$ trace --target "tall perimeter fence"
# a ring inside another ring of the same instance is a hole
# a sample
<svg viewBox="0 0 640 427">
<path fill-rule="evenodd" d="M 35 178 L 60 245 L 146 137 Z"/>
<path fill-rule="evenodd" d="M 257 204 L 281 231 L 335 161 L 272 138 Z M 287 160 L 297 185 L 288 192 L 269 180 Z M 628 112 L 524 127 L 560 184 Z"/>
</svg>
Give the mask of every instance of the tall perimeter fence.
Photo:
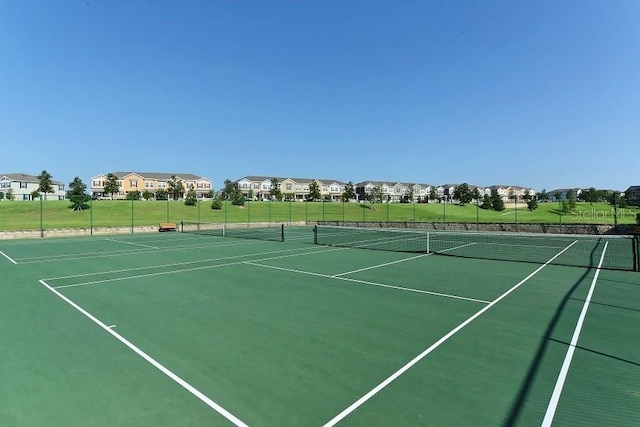
<svg viewBox="0 0 640 427">
<path fill-rule="evenodd" d="M 129 233 L 157 231 L 159 223 L 189 221 L 229 224 L 256 224 L 260 223 L 295 224 L 319 224 L 403 228 L 420 228 L 440 230 L 503 231 L 542 233 L 611 234 L 631 234 L 638 231 L 635 218 L 640 212 L 637 208 L 621 210 L 590 211 L 588 206 L 580 211 L 565 213 L 553 209 L 557 204 L 542 204 L 546 207 L 530 214 L 525 207 L 508 209 L 504 212 L 485 211 L 474 205 L 463 207 L 446 203 L 425 204 L 328 202 L 245 202 L 243 206 L 236 206 L 227 201 L 222 202 L 219 209 L 211 209 L 211 200 L 199 201 L 195 206 L 186 206 L 184 201 L 98 200 L 89 202 L 87 208 L 81 211 L 71 211 L 69 201 L 0 201 L 0 238 L 27 237 L 42 237 L 58 235 L 88 235 L 110 233 Z"/>
</svg>

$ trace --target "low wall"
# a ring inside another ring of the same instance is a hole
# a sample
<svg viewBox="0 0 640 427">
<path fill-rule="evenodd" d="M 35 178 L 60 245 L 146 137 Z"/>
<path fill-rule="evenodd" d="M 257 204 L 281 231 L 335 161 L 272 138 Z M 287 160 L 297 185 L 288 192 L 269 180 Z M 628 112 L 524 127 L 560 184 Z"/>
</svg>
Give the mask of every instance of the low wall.
<svg viewBox="0 0 640 427">
<path fill-rule="evenodd" d="M 132 234 L 132 227 L 95 227 L 92 231 L 88 228 L 68 229 L 46 229 L 42 232 L 39 230 L 2 231 L 0 231 L 0 239 L 21 239 L 47 237 L 59 237 L 80 236 L 99 235 L 122 234 Z M 145 233 L 158 232 L 158 226 L 146 226 L 144 227 L 133 227 L 133 233 Z"/>
<path fill-rule="evenodd" d="M 634 226 L 625 224 L 616 226 L 599 224 L 534 224 L 526 223 L 522 224 L 508 223 L 453 223 L 431 222 L 381 222 L 355 221 L 351 222 L 333 221 L 320 221 L 316 224 L 323 225 L 331 225 L 359 227 L 401 228 L 414 229 L 458 231 L 514 232 L 529 233 L 570 234 L 585 234 L 594 235 L 605 234 L 609 235 L 614 234 L 620 235 L 627 234 L 632 234 Z"/>
</svg>

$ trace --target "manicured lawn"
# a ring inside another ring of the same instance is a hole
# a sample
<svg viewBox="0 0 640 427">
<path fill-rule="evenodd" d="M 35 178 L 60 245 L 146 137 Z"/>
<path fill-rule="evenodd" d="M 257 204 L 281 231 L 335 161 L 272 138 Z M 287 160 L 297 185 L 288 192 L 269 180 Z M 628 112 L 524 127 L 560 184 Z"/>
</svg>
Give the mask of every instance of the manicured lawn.
<svg viewBox="0 0 640 427">
<path fill-rule="evenodd" d="M 244 222 L 349 221 L 408 221 L 431 222 L 538 223 L 583 223 L 614 224 L 614 208 L 606 203 L 579 203 L 571 213 L 558 215 L 558 203 L 540 203 L 538 209 L 532 212 L 523 207 L 516 209 L 509 207 L 501 212 L 482 210 L 473 205 L 462 206 L 451 204 L 387 204 L 272 202 L 249 202 L 240 207 L 226 203 L 221 210 L 213 210 L 209 201 L 201 202 L 199 206 L 186 206 L 182 201 L 137 201 L 107 200 L 93 201 L 91 208 L 80 212 L 71 211 L 69 201 L 44 201 L 41 213 L 39 201 L 5 201 L 0 202 L 0 230 L 33 230 L 40 229 L 41 220 L 44 229 L 107 227 L 150 226 L 167 221 L 178 222 L 182 220 L 237 223 Z M 639 208 L 618 209 L 618 224 L 634 223 Z"/>
</svg>

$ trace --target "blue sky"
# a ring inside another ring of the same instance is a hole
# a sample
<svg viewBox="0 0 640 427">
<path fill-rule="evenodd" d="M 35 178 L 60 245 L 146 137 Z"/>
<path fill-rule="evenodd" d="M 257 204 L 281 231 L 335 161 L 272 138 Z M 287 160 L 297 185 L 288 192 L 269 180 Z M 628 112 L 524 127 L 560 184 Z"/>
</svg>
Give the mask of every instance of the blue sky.
<svg viewBox="0 0 640 427">
<path fill-rule="evenodd" d="M 519 1 L 420 1 L 334 0 L 310 1 L 210 1 L 2 0 L 0 8 L 0 173 L 49 171 L 56 180 L 67 183 L 79 175 L 87 185 L 95 174 L 126 170 L 189 173 L 206 176 L 220 189 L 223 180 L 255 175 L 340 179 L 344 181 L 383 180 L 437 184 L 466 182 L 478 185 L 507 184 L 549 189 L 578 186 L 621 189 L 640 182 L 640 2 L 635 0 Z"/>
</svg>

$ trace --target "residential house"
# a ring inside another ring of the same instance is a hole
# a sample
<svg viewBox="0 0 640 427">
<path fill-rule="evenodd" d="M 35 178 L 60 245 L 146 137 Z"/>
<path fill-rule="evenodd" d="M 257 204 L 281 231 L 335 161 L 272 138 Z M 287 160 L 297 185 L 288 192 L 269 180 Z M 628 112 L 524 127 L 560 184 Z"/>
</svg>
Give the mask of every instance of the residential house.
<svg viewBox="0 0 640 427">
<path fill-rule="evenodd" d="M 355 190 L 360 200 L 367 200 L 377 187 L 379 188 L 383 202 L 407 202 L 428 201 L 432 186 L 428 184 L 399 182 L 375 181 L 365 181 L 355 184 Z"/>
<path fill-rule="evenodd" d="M 549 201 L 563 201 L 568 199 L 568 195 L 571 191 L 576 199 L 582 192 L 582 188 L 572 188 L 566 189 L 557 189 L 547 192 L 547 196 Z"/>
<path fill-rule="evenodd" d="M 185 195 L 191 188 L 195 189 L 197 198 L 202 199 L 208 198 L 213 189 L 213 183 L 207 178 L 192 174 L 144 172 L 114 172 L 113 174 L 118 178 L 119 192 L 114 194 L 114 198 L 121 199 L 126 198 L 128 193 L 136 191 L 143 193 L 146 191 L 155 195 L 158 190 L 168 190 L 169 186 L 169 182 L 174 177 L 183 184 L 185 191 Z M 91 178 L 91 193 L 93 197 L 102 198 L 110 198 L 112 194 L 107 194 L 104 190 L 107 174 L 100 174 Z"/>
<path fill-rule="evenodd" d="M 328 201 L 340 201 L 344 192 L 347 184 L 339 180 L 302 178 L 257 176 L 246 176 L 236 181 L 238 187 L 242 192 L 246 199 L 255 200 L 268 200 L 272 198 L 271 192 L 273 180 L 276 180 L 280 191 L 285 199 L 296 201 L 305 201 L 309 199 L 310 188 L 311 182 L 316 182 L 320 190 L 321 198 Z"/>
<path fill-rule="evenodd" d="M 7 199 L 7 194 L 11 194 L 14 200 L 34 200 L 33 194 L 37 192 L 40 184 L 39 179 L 35 176 L 23 173 L 11 173 L 7 174 L 0 174 L 0 193 L 2 193 L 2 199 Z M 43 200 L 64 200 L 66 195 L 64 183 L 56 181 L 52 181 L 53 193 L 47 193 L 43 195 Z"/>
<path fill-rule="evenodd" d="M 632 205 L 636 205 L 640 206 L 640 185 L 636 185 L 638 186 L 630 186 L 625 192 L 625 196 L 626 194 L 628 204 Z"/>
</svg>

